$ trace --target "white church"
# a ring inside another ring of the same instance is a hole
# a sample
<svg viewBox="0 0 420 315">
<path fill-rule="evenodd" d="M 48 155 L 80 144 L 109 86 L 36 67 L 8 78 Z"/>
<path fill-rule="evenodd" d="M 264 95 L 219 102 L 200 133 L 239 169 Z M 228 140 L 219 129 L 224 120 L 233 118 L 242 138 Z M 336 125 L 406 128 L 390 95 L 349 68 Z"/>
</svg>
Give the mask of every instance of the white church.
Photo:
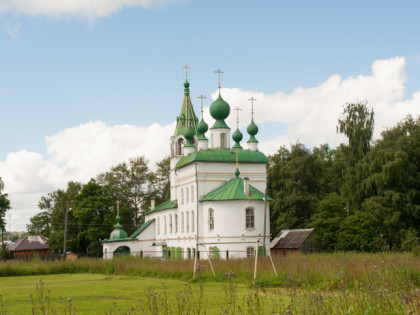
<svg viewBox="0 0 420 315">
<path fill-rule="evenodd" d="M 267 180 L 266 168 L 268 161 L 266 155 L 259 151 L 256 136 L 259 130 L 253 120 L 253 104 L 251 104 L 250 121 L 247 131 L 249 138 L 244 149 L 241 144 L 243 136 L 237 127 L 231 137 L 231 128 L 224 122 L 231 112 L 230 105 L 220 96 L 220 76 L 219 79 L 219 97 L 211 104 L 210 113 L 215 121 L 210 129 L 210 142 L 206 135 L 209 129 L 203 118 L 199 121 L 194 111 L 190 96 L 190 83 L 186 80 L 184 84 L 184 96 L 175 131 L 170 140 L 170 199 L 156 206 L 152 203 L 152 209 L 145 213 L 145 223 L 129 237 L 119 222 L 119 215 L 117 215 L 117 223 L 109 238 L 102 241 L 104 259 L 112 259 L 114 255 L 123 252 L 129 252 L 133 255 L 166 258 L 188 259 L 196 257 L 200 259 L 215 258 L 222 259 L 252 257 L 263 254 L 263 243 L 268 255 L 270 239 L 269 201 L 273 200 L 265 195 Z"/>
</svg>

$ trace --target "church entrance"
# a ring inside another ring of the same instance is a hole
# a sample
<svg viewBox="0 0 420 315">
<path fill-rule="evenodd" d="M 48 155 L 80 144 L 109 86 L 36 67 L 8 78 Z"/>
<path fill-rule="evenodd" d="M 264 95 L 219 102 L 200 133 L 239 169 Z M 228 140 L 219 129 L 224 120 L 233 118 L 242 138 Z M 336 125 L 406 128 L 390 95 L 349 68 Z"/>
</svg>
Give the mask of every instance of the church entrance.
<svg viewBox="0 0 420 315">
<path fill-rule="evenodd" d="M 114 252 L 113 255 L 116 256 L 126 255 L 130 254 L 130 248 L 126 246 L 122 246 L 118 247 Z"/>
</svg>

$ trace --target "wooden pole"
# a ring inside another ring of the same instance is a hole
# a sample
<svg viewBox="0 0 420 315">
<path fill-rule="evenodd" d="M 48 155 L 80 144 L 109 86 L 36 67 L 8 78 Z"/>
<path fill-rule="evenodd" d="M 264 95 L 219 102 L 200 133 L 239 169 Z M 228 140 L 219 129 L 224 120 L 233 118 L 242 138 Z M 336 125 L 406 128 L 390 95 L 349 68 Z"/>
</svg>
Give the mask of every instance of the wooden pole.
<svg viewBox="0 0 420 315">
<path fill-rule="evenodd" d="M 258 256 L 258 252 L 259 240 L 257 240 L 256 245 L 257 250 L 253 253 L 255 253 L 255 257 L 254 274 L 254 278 L 253 280 L 255 286 L 257 274 L 257 268 Z"/>
<path fill-rule="evenodd" d="M 63 249 L 63 259 L 66 260 L 66 251 L 67 233 L 67 227 L 68 219 L 69 203 L 70 202 L 66 201 L 66 206 L 65 219 L 64 232 Z"/>
<path fill-rule="evenodd" d="M 266 232 L 267 214 L 267 186 L 265 190 L 264 205 L 264 219 L 263 236 L 263 256 L 266 256 Z"/>
<path fill-rule="evenodd" d="M 210 265 L 212 271 L 214 276 L 215 276 L 215 274 L 211 261 L 209 254 L 206 247 L 204 246 L 203 246 L 206 252 Z"/>
<path fill-rule="evenodd" d="M 1 253 L 3 262 L 5 261 L 5 257 L 4 256 L 5 252 L 4 247 L 4 229 L 2 226 L 2 235 L 1 233 L 2 244 Z"/>
<path fill-rule="evenodd" d="M 272 259 L 271 254 L 269 251 L 269 256 L 273 269 L 274 272 L 276 277 L 278 277 L 277 270 L 276 272 L 275 266 Z"/>
</svg>

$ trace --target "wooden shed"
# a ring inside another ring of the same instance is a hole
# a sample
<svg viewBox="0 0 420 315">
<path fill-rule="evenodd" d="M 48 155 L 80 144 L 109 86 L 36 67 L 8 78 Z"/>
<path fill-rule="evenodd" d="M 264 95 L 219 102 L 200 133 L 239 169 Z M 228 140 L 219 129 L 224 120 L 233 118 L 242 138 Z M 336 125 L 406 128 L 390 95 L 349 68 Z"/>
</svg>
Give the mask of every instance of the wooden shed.
<svg viewBox="0 0 420 315">
<path fill-rule="evenodd" d="M 301 229 L 283 230 L 274 238 L 270 244 L 271 255 L 276 256 L 285 256 L 294 253 L 298 253 L 307 254 L 312 252 L 311 240 L 314 229 L 313 228 L 309 229 Z"/>
<path fill-rule="evenodd" d="M 8 246 L 8 249 L 10 253 L 10 259 L 25 260 L 30 260 L 34 255 L 38 255 L 41 259 L 49 254 L 48 239 L 43 236 L 27 236 L 23 238 Z"/>
</svg>

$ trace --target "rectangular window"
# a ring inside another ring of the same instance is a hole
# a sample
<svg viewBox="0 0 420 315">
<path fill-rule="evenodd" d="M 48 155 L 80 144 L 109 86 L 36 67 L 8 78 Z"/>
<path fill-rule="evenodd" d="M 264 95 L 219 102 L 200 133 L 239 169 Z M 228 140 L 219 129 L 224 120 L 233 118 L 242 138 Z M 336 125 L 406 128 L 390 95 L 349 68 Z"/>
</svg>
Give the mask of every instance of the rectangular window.
<svg viewBox="0 0 420 315">
<path fill-rule="evenodd" d="M 184 231 L 184 214 L 182 211 L 181 216 L 181 233 L 185 232 Z"/>
<path fill-rule="evenodd" d="M 174 215 L 175 223 L 175 233 L 178 233 L 178 214 L 176 214 Z"/>
<path fill-rule="evenodd" d="M 194 220 L 194 211 L 191 211 L 191 232 L 194 232 L 195 223 Z"/>
<path fill-rule="evenodd" d="M 160 232 L 160 217 L 158 217 L 157 220 L 157 233 L 159 236 Z"/>
<path fill-rule="evenodd" d="M 173 231 L 172 218 L 172 214 L 170 214 L 169 217 L 169 232 L 172 233 Z"/>
<path fill-rule="evenodd" d="M 209 224 L 209 230 L 214 230 L 214 211 L 213 209 L 209 209 L 209 222 L 208 220 Z"/>
<path fill-rule="evenodd" d="M 226 135 L 225 133 L 221 133 L 220 136 L 220 148 L 226 148 L 227 144 L 226 143 Z"/>
<path fill-rule="evenodd" d="M 180 190 L 181 194 L 181 204 L 184 204 L 184 190 L 182 189 Z"/>
<path fill-rule="evenodd" d="M 167 234 L 167 227 L 166 216 L 164 216 L 164 234 Z"/>
<path fill-rule="evenodd" d="M 191 202 L 194 202 L 194 186 L 191 186 Z"/>
<path fill-rule="evenodd" d="M 255 228 L 255 222 L 254 213 L 254 209 L 250 208 L 247 208 L 246 211 L 246 228 Z"/>
<path fill-rule="evenodd" d="M 186 187 L 186 204 L 190 203 L 189 202 L 189 189 L 190 188 Z"/>
<path fill-rule="evenodd" d="M 186 232 L 189 232 L 189 213 L 187 210 L 186 215 Z"/>
<path fill-rule="evenodd" d="M 255 251 L 254 247 L 247 247 L 247 258 L 251 258 L 255 257 Z"/>
</svg>

